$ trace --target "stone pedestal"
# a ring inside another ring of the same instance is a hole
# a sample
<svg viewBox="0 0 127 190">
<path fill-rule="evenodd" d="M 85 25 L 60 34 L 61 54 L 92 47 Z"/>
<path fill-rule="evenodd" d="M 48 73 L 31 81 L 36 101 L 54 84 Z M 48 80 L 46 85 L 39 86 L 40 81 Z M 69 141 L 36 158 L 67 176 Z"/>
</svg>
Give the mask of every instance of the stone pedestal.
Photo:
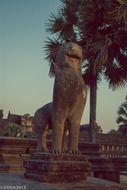
<svg viewBox="0 0 127 190">
<path fill-rule="evenodd" d="M 91 169 L 91 165 L 88 161 L 85 155 L 77 154 L 76 155 L 70 154 L 59 154 L 43 153 L 39 152 L 41 153 L 36 153 L 32 154 L 30 160 L 24 162 L 24 166 L 26 170 L 24 176 L 27 178 L 33 179 L 38 181 L 47 182 L 74 182 L 79 180 L 83 180 L 87 178 L 87 176 L 92 174 Z"/>
<path fill-rule="evenodd" d="M 24 172 L 23 161 L 29 159 L 31 153 L 35 152 L 37 141 L 32 139 L 21 138 L 11 137 L 0 137 L 0 174 L 1 172 L 14 173 L 22 173 Z"/>
</svg>

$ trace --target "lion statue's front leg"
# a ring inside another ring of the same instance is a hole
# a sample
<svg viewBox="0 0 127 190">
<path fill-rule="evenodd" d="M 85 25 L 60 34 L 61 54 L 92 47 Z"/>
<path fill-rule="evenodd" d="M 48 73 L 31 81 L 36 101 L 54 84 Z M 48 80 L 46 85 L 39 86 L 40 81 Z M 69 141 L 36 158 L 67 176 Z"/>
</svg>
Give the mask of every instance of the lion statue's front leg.
<svg viewBox="0 0 127 190">
<path fill-rule="evenodd" d="M 43 106 L 36 111 L 34 115 L 34 132 L 37 139 L 37 152 L 48 152 L 50 151 L 48 146 L 47 143 L 49 131 L 50 129 L 52 132 L 52 109 L 53 103 L 51 102 Z M 68 125 L 68 121 L 66 120 L 64 124 L 64 129 L 62 143 L 62 152 L 66 152 L 68 145 L 68 129 L 69 131 Z"/>
</svg>

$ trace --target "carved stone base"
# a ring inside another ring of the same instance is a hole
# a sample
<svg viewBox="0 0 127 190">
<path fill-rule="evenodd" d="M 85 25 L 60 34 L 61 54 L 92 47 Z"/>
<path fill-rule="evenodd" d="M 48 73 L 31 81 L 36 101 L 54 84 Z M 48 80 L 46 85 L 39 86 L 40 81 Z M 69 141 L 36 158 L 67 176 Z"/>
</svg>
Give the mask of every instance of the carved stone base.
<svg viewBox="0 0 127 190">
<path fill-rule="evenodd" d="M 24 162 L 24 166 L 26 170 L 25 174 L 23 175 L 27 178 L 33 179 L 38 181 L 47 182 L 71 182 L 81 180 L 83 180 L 87 178 L 87 176 L 92 174 L 91 169 L 91 165 L 88 161 L 85 155 L 77 154 L 78 155 L 68 154 L 61 154 L 41 153 L 34 153 L 33 155 L 32 153 L 30 160 Z"/>
</svg>

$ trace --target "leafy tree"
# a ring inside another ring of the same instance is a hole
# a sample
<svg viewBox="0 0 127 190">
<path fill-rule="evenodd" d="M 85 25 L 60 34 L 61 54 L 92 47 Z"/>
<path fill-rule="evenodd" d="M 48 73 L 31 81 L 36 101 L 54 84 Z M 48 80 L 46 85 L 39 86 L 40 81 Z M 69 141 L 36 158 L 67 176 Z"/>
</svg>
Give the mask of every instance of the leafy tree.
<svg viewBox="0 0 127 190">
<path fill-rule="evenodd" d="M 106 134 L 111 134 L 115 135 L 118 134 L 118 131 L 114 129 L 112 129 Z"/>
<path fill-rule="evenodd" d="M 118 117 L 116 121 L 119 126 L 119 130 L 123 135 L 127 135 L 127 95 L 124 102 L 124 103 L 121 104 L 117 112 L 118 113 Z"/>
<path fill-rule="evenodd" d="M 126 50 L 127 46 L 127 40 L 126 22 L 124 22 L 125 17 L 121 16 L 125 14 L 123 9 L 120 14 L 119 9 L 123 8 L 123 4 L 125 5 L 124 1 L 117 2 L 119 1 L 97 0 L 95 1 L 91 0 L 88 2 L 83 0 L 80 9 L 81 20 L 80 27 L 82 35 L 82 43 L 84 47 L 84 52 L 86 53 L 86 57 L 88 61 L 88 65 L 85 65 L 86 71 L 84 75 L 85 82 L 86 80 L 90 86 L 90 115 L 91 135 L 91 139 L 93 139 L 93 133 L 92 135 L 93 128 L 96 122 L 96 110 L 97 88 L 97 84 L 101 79 L 102 74 L 108 82 L 110 87 L 114 89 L 120 86 L 124 86 L 127 80 L 127 65 L 126 67 L 127 59 L 127 54 Z"/>
<path fill-rule="evenodd" d="M 94 140 L 94 131 L 96 123 L 96 111 L 97 89 L 97 85 L 103 75 L 107 81 L 112 89 L 125 85 L 127 81 L 127 17 L 127 0 L 79 0 L 62 0 L 62 8 L 59 10 L 57 15 L 51 14 L 50 18 L 47 25 L 47 31 L 55 35 L 56 38 L 49 38 L 46 43 L 45 48 L 47 53 L 47 57 L 51 64 L 50 70 L 50 74 L 52 74 L 53 68 L 53 63 L 55 60 L 56 51 L 60 44 L 67 40 L 69 38 L 73 41 L 77 42 L 83 47 L 84 53 L 84 60 L 85 60 L 83 65 L 84 69 L 83 77 L 85 81 L 90 87 L 90 118 L 89 120 L 91 132 L 90 133 L 90 140 Z"/>
<path fill-rule="evenodd" d="M 11 122 L 7 124 L 6 129 L 8 133 L 9 136 L 16 137 L 23 137 L 23 133 L 22 126 L 19 125 L 15 123 L 11 123 Z"/>
<path fill-rule="evenodd" d="M 0 119 L 4 118 L 3 117 L 3 110 L 1 108 L 0 113 Z"/>
</svg>

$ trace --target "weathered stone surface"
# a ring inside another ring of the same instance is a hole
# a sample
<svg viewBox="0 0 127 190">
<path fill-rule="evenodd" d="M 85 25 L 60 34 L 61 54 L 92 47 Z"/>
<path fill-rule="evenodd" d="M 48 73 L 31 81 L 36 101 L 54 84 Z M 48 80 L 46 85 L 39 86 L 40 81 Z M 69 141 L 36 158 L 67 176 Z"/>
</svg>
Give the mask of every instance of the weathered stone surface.
<svg viewBox="0 0 127 190">
<path fill-rule="evenodd" d="M 23 161 L 26 160 L 30 159 L 30 153 L 35 152 L 36 148 L 37 141 L 33 139 L 13 138 L 4 137 L 0 137 L 0 145 L 1 143 L 0 150 L 0 172 L 16 173 L 18 172 L 22 173 L 26 170 L 23 166 Z M 104 156 L 103 152 L 101 152 L 99 144 L 85 143 L 79 143 L 79 149 L 83 154 L 87 155 L 88 159 L 91 163 L 94 176 L 105 179 L 119 182 L 119 172 L 121 171 L 125 171 L 126 167 L 127 169 L 126 162 L 126 157 L 121 158 L 117 157 L 106 159 L 108 158 L 104 158 Z M 49 143 L 48 141 L 48 146 L 51 146 L 51 142 Z M 40 157 L 41 153 L 40 155 L 37 155 Z M 47 157 L 46 160 L 48 159 Z"/>
<path fill-rule="evenodd" d="M 37 141 L 33 139 L 20 138 L 12 137 L 0 137 L 0 153 L 13 154 L 20 154 L 31 153 L 35 151 L 35 148 L 37 144 Z"/>
<path fill-rule="evenodd" d="M 35 135 L 38 140 L 37 141 L 37 151 L 41 151 L 46 152 L 49 150 L 49 147 L 47 142 L 48 138 L 49 130 L 52 130 L 52 115 L 53 103 L 51 102 L 43 106 L 36 111 L 34 115 L 34 127 Z M 67 151 L 68 143 L 67 135 L 67 131 L 69 126 L 68 122 L 66 119 L 64 126 L 63 138 L 62 143 L 62 151 Z M 50 151 L 51 149 L 51 144 L 50 146 Z"/>
<path fill-rule="evenodd" d="M 68 120 L 69 126 L 69 141 L 67 150 L 69 150 L 69 152 L 77 153 L 78 152 L 78 148 L 79 134 L 80 124 L 82 116 L 86 102 L 86 98 L 87 94 L 86 86 L 82 77 L 81 70 L 81 65 L 83 58 L 83 51 L 81 47 L 77 44 L 72 42 L 64 42 L 58 49 L 56 53 L 55 60 L 53 65 L 54 69 L 55 81 L 54 80 L 53 98 L 52 119 L 53 132 L 52 151 L 59 153 L 63 152 L 62 151 L 62 146 L 64 127 L 65 121 Z"/>
<path fill-rule="evenodd" d="M 31 153 L 35 150 L 36 145 L 36 141 L 34 140 L 20 138 L 10 137 L 0 137 L 0 172 L 9 172 L 13 173 L 24 172 L 23 162 L 29 158 Z"/>
<path fill-rule="evenodd" d="M 91 165 L 88 161 L 86 157 L 86 156 L 79 154 L 74 155 L 72 154 L 60 154 L 42 153 L 36 153 L 31 155 L 31 159 L 27 161 L 24 162 L 24 167 L 26 168 L 25 177 L 37 180 L 37 181 L 48 182 L 68 182 L 82 180 L 86 179 L 87 175 L 91 175 L 92 174 L 91 169 Z"/>
<path fill-rule="evenodd" d="M 93 175 L 96 177 L 103 179 L 110 180 L 110 181 L 119 182 L 120 180 L 120 171 L 124 171 L 126 167 L 125 166 L 126 161 L 125 163 L 126 158 L 120 158 L 114 157 L 116 158 L 107 157 L 102 151 L 100 144 L 94 143 L 96 144 L 90 143 L 85 143 L 81 142 L 83 143 L 79 143 L 79 147 L 80 151 L 86 155 L 87 155 L 88 159 L 90 162 L 92 166 Z"/>
<path fill-rule="evenodd" d="M 27 190 L 127 190 L 127 189 L 126 185 L 124 188 L 122 185 L 104 180 L 96 178 L 90 177 L 87 178 L 87 180 L 83 180 L 78 182 L 68 183 L 45 183 L 39 182 L 32 180 L 24 178 L 23 175 L 15 174 L 2 173 L 1 175 L 0 173 L 0 185 L 1 189 L 7 189 L 7 187 L 9 187 L 8 189 L 12 189 L 12 187 L 16 189 L 17 189 L 16 187 Z"/>
</svg>

